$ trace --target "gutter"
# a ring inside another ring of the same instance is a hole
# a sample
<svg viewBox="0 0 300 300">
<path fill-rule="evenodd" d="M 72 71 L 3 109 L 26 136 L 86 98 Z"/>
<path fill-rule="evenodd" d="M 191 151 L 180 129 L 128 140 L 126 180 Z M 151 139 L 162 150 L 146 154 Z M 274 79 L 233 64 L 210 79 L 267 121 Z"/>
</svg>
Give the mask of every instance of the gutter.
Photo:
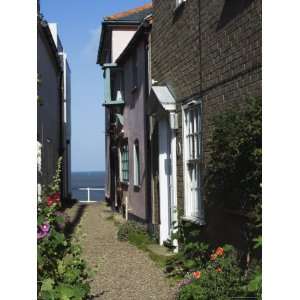
<svg viewBox="0 0 300 300">
<path fill-rule="evenodd" d="M 58 51 L 54 41 L 49 27 L 48 22 L 44 20 L 39 16 L 38 17 L 38 21 L 37 19 L 38 25 L 44 33 L 49 43 L 50 48 L 56 62 L 58 69 L 59 72 L 63 72 L 62 66 L 61 65 L 61 61 L 59 57 Z"/>
</svg>

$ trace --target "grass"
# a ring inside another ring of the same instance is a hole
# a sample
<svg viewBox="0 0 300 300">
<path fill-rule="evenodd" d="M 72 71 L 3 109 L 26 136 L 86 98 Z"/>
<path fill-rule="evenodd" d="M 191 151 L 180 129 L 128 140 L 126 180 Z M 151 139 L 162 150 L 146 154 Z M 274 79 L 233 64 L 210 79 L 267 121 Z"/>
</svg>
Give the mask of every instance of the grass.
<svg viewBox="0 0 300 300">
<path fill-rule="evenodd" d="M 106 217 L 106 220 L 113 221 L 114 220 L 114 216 L 113 215 L 109 215 L 111 216 Z"/>
<path fill-rule="evenodd" d="M 148 246 L 152 244 L 156 244 L 156 241 L 151 237 L 143 226 L 135 222 L 130 221 L 123 224 L 118 225 L 119 228 L 118 233 L 118 239 L 122 241 L 127 241 L 131 244 L 135 246 L 139 249 L 148 253 L 149 257 L 161 268 L 165 268 L 166 264 L 169 258 L 155 253 L 149 250 Z"/>
</svg>

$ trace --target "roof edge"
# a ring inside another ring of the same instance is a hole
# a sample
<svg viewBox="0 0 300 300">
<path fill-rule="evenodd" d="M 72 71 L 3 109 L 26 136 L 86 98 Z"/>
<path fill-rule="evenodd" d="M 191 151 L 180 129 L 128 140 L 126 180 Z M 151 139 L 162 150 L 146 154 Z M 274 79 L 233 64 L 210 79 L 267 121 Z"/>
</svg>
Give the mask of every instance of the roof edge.
<svg viewBox="0 0 300 300">
<path fill-rule="evenodd" d="M 109 21 L 115 20 L 116 22 L 119 18 L 123 18 L 131 15 L 153 7 L 152 2 L 152 1 L 149 3 L 147 3 L 141 6 L 130 9 L 126 11 L 120 12 L 110 16 L 107 16 L 103 19 Z"/>
</svg>

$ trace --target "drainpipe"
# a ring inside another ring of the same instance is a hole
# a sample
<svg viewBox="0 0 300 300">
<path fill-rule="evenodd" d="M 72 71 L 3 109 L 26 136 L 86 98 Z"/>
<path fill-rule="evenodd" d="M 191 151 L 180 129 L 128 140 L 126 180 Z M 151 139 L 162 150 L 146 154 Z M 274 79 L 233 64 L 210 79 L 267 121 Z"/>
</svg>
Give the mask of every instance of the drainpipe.
<svg viewBox="0 0 300 300">
<path fill-rule="evenodd" d="M 149 60 L 150 55 L 149 54 L 150 49 L 149 40 L 150 35 L 150 31 L 146 26 L 145 48 L 144 54 L 145 64 L 145 99 L 144 106 L 145 126 L 144 139 L 145 143 L 144 145 L 146 162 L 145 166 L 146 184 L 146 208 L 145 206 L 146 212 L 146 218 L 148 222 L 151 221 L 152 223 L 152 217 L 151 219 L 152 214 L 151 197 L 151 179 L 149 180 L 151 173 L 151 160 L 151 152 L 149 152 L 149 135 L 148 137 L 149 129 L 149 122 L 148 117 L 145 110 L 146 104 L 149 94 L 149 69 L 150 65 Z"/>
<path fill-rule="evenodd" d="M 201 113 L 201 129 L 202 127 L 201 133 L 202 131 L 201 138 L 201 154 L 202 152 L 201 159 L 201 167 L 200 167 L 202 171 L 201 174 L 200 183 L 203 188 L 204 186 L 204 177 L 203 170 L 205 173 L 204 162 L 204 156 L 203 135 L 204 121 L 203 115 L 205 104 L 202 98 L 203 97 L 202 92 L 202 51 L 201 30 L 201 24 L 202 26 L 201 19 L 201 14 L 202 10 L 201 1 L 203 0 L 199 0 L 198 2 L 199 16 L 199 78 L 200 76 L 199 92 L 201 103 L 201 109 L 200 107 Z M 202 188 L 200 192 L 201 194 L 201 199 L 203 199 L 203 210 L 205 214 L 204 199 L 204 192 Z M 204 216 L 204 220 L 206 219 Z"/>
</svg>

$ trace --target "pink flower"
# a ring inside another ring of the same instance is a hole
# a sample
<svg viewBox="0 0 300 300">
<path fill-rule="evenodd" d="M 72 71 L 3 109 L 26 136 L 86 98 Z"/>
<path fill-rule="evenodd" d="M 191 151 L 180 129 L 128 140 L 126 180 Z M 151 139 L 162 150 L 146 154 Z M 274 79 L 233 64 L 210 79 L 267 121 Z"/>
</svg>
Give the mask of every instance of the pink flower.
<svg viewBox="0 0 300 300">
<path fill-rule="evenodd" d="M 48 223 L 44 223 L 46 224 L 43 224 L 39 226 L 38 225 L 37 232 L 37 238 L 38 240 L 42 239 L 47 236 L 48 236 L 48 235 L 50 231 L 50 225 Z"/>
</svg>

